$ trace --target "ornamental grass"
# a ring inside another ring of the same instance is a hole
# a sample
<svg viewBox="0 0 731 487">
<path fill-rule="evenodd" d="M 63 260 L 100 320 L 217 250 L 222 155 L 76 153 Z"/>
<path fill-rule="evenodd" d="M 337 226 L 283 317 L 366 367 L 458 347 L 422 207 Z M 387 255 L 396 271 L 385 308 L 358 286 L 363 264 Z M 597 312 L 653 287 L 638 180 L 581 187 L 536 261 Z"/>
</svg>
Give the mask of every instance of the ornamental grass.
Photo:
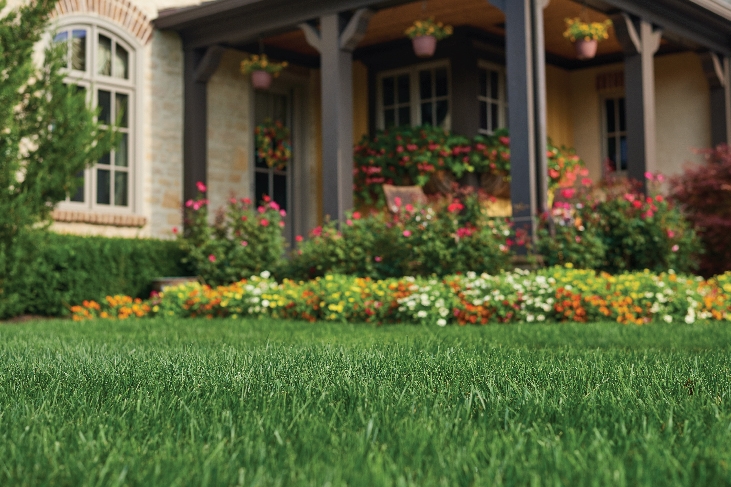
<svg viewBox="0 0 731 487">
<path fill-rule="evenodd" d="M 188 283 L 169 288 L 145 301 L 116 296 L 100 303 L 87 301 L 70 309 L 74 320 L 160 317 L 191 318 L 199 317 L 216 318 L 262 317 L 319 321 L 366 323 L 408 323 L 444 326 L 448 325 L 529 323 L 598 322 L 614 321 L 622 324 L 641 325 L 652 323 L 693 323 L 700 320 L 731 321 L 731 272 L 709 280 L 672 273 L 654 274 L 648 271 L 616 275 L 576 269 L 569 265 L 531 272 L 518 270 L 494 275 L 469 273 L 441 278 L 408 277 L 379 280 L 339 275 L 329 275 L 308 281 L 274 280 L 268 271 L 230 285 L 214 287 L 197 283 Z"/>
</svg>

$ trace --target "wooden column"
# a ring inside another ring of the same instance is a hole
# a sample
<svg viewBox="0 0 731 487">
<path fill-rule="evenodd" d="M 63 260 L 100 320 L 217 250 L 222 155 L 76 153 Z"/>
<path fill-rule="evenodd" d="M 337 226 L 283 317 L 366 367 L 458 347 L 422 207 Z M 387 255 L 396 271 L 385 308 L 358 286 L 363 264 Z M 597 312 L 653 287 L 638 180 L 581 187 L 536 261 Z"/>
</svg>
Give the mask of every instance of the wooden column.
<svg viewBox="0 0 731 487">
<path fill-rule="evenodd" d="M 612 19 L 618 40 L 623 48 L 625 59 L 625 91 L 628 162 L 628 176 L 646 185 L 645 172 L 658 170 L 656 158 L 656 122 L 655 99 L 654 56 L 660 45 L 662 31 L 654 28 L 650 23 L 642 19 L 633 18 L 626 14 L 617 14 Z"/>
<path fill-rule="evenodd" d="M 365 34 L 368 23 L 373 12 L 368 9 L 360 9 L 349 18 L 343 13 L 321 16 L 319 32 L 312 24 L 301 24 L 300 28 L 304 31 L 307 41 L 321 53 L 322 137 L 323 211 L 325 216 L 333 219 L 344 220 L 345 212 L 353 208 L 353 103 L 352 52 Z"/>
<path fill-rule="evenodd" d="M 720 56 L 711 51 L 701 54 L 701 59 L 704 70 L 709 83 L 710 93 L 711 125 L 711 142 L 714 147 L 720 144 L 727 144 L 731 142 L 731 89 L 729 79 L 729 58 Z"/>
<path fill-rule="evenodd" d="M 511 142 L 511 196 L 515 229 L 526 231 L 531 238 L 535 238 L 536 215 L 547 210 L 546 104 L 545 71 L 545 52 L 543 26 L 543 10 L 548 4 L 548 0 L 493 0 L 489 2 L 504 11 L 506 18 L 506 56 L 509 108 L 509 126 Z"/>
<path fill-rule="evenodd" d="M 184 102 L 183 195 L 185 201 L 195 198 L 198 192 L 196 185 L 198 181 L 206 183 L 207 179 L 207 83 L 219 64 L 224 49 L 218 45 L 207 48 L 186 50 L 184 54 Z"/>
</svg>

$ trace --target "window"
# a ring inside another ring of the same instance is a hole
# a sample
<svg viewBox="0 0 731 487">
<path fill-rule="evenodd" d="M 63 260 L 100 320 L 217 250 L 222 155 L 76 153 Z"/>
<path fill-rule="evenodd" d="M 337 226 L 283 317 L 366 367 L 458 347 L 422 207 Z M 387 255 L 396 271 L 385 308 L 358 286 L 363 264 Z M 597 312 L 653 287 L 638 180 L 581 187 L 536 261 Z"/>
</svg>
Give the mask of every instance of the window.
<svg viewBox="0 0 731 487">
<path fill-rule="evenodd" d="M 100 26 L 79 24 L 62 27 L 56 35 L 54 41 L 67 44 L 67 82 L 86 92 L 89 103 L 98 110 L 98 120 L 104 125 L 118 124 L 120 135 L 120 142 L 116 148 L 102 157 L 94 167 L 78 173 L 84 184 L 71 196 L 66 201 L 75 208 L 83 207 L 92 210 L 133 211 L 133 204 L 135 149 L 134 151 L 135 94 L 133 50 L 126 42 Z"/>
<path fill-rule="evenodd" d="M 505 74 L 503 68 L 485 63 L 481 63 L 478 71 L 479 83 L 479 91 L 478 96 L 480 125 L 479 128 L 480 133 L 489 135 L 493 134 L 496 130 L 507 126 L 507 110 Z"/>
<path fill-rule="evenodd" d="M 604 157 L 608 162 L 610 171 L 623 172 L 627 170 L 627 150 L 626 127 L 625 101 L 624 97 L 615 97 L 604 99 L 604 121 L 603 125 L 604 137 Z"/>
<path fill-rule="evenodd" d="M 379 76 L 378 91 L 379 120 L 378 124 L 380 128 L 386 128 L 402 126 L 432 125 L 449 129 L 451 125 L 450 110 L 450 82 L 448 65 L 443 62 L 416 66 L 412 68 L 383 73 Z"/>
</svg>

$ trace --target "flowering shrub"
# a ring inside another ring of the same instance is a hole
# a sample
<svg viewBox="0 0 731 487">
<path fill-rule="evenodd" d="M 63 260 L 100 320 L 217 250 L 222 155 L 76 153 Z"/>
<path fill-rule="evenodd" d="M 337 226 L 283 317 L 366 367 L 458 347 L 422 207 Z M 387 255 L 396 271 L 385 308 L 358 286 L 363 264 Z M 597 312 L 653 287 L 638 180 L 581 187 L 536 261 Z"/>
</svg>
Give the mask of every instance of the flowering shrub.
<svg viewBox="0 0 731 487">
<path fill-rule="evenodd" d="M 72 308 L 73 318 L 78 321 L 95 318 L 118 319 L 159 316 L 180 317 L 268 317 L 323 321 L 387 323 L 416 323 L 444 326 L 448 324 L 539 323 L 614 321 L 621 323 L 639 325 L 650 323 L 694 323 L 699 320 L 731 321 L 731 272 L 709 280 L 680 276 L 673 272 L 654 274 L 647 271 L 614 276 L 565 266 L 549 268 L 533 273 L 518 271 L 494 275 L 470 273 L 450 276 L 443 279 L 412 277 L 380 280 L 336 275 L 328 275 L 306 282 L 274 281 L 268 272 L 227 286 L 212 287 L 198 283 L 189 283 L 169 288 L 143 302 L 121 297 L 109 298 L 103 303 L 87 302 Z"/>
<path fill-rule="evenodd" d="M 186 232 L 180 236 L 182 244 L 188 254 L 187 260 L 192 265 L 194 272 L 207 283 L 213 285 L 233 282 L 268 269 L 276 267 L 284 252 L 284 240 L 281 229 L 284 225 L 282 218 L 286 215 L 273 200 L 265 196 L 261 206 L 256 207 L 249 198 L 239 199 L 232 197 L 225 208 L 218 211 L 212 224 L 208 220 L 208 201 L 204 196 L 206 189 L 205 184 L 198 182 L 200 194 L 196 200 L 186 201 Z"/>
<path fill-rule="evenodd" d="M 291 147 L 290 132 L 288 128 L 283 125 L 281 121 L 274 122 L 270 119 L 266 119 L 264 123 L 257 125 L 255 129 L 256 155 L 259 159 L 265 162 L 267 166 L 281 170 L 285 168 L 292 156 Z"/>
<path fill-rule="evenodd" d="M 396 207 L 396 213 L 377 213 L 366 216 L 353 212 L 339 230 L 334 222 L 313 230 L 308 240 L 298 239 L 298 245 L 284 271 L 285 276 L 298 279 L 308 279 L 330 273 L 378 278 L 424 275 L 443 275 L 471 270 L 482 272 L 496 272 L 510 265 L 511 230 L 505 220 L 488 218 L 482 214 L 479 194 L 471 193 L 460 199 L 455 199 L 432 206 L 417 207 L 407 205 Z"/>
<path fill-rule="evenodd" d="M 670 193 L 673 200 L 681 204 L 685 214 L 698 233 L 707 252 L 701 259 L 700 272 L 707 276 L 731 270 L 731 246 L 728 239 L 731 234 L 731 148 L 725 144 L 714 149 L 703 151 L 707 163 L 700 166 L 686 168 L 681 175 L 670 179 Z"/>
<path fill-rule="evenodd" d="M 639 192 L 636 184 L 625 179 L 607 178 L 596 186 L 584 177 L 582 188 L 563 188 L 559 192 L 550 214 L 542 217 L 542 228 L 539 232 L 538 250 L 544 257 L 548 265 L 571 263 L 578 267 L 601 270 L 611 273 L 648 269 L 657 272 L 673 269 L 683 272 L 693 271 L 696 267 L 696 257 L 701 249 L 698 238 L 678 208 L 667 201 L 662 195 L 646 196 Z M 649 173 L 645 176 L 652 181 L 657 177 Z"/>
</svg>

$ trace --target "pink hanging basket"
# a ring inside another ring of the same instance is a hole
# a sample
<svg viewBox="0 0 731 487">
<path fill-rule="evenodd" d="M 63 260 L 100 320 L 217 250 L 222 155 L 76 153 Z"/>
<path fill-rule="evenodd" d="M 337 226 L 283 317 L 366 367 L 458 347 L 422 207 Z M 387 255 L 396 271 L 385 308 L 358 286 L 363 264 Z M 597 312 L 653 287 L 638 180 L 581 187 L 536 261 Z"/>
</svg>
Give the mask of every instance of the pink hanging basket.
<svg viewBox="0 0 731 487">
<path fill-rule="evenodd" d="M 252 84 L 255 89 L 264 90 L 268 90 L 271 86 L 273 78 L 271 74 L 265 71 L 261 70 L 256 70 L 251 72 L 251 78 Z"/>
<path fill-rule="evenodd" d="M 581 60 L 586 60 L 594 58 L 597 52 L 598 40 L 591 40 L 577 39 L 574 44 L 576 50 L 577 58 Z"/>
<path fill-rule="evenodd" d="M 417 57 L 424 58 L 432 57 L 435 53 L 437 41 L 436 37 L 429 35 L 424 36 L 419 36 L 412 39 L 413 47 L 415 53 Z"/>
</svg>

